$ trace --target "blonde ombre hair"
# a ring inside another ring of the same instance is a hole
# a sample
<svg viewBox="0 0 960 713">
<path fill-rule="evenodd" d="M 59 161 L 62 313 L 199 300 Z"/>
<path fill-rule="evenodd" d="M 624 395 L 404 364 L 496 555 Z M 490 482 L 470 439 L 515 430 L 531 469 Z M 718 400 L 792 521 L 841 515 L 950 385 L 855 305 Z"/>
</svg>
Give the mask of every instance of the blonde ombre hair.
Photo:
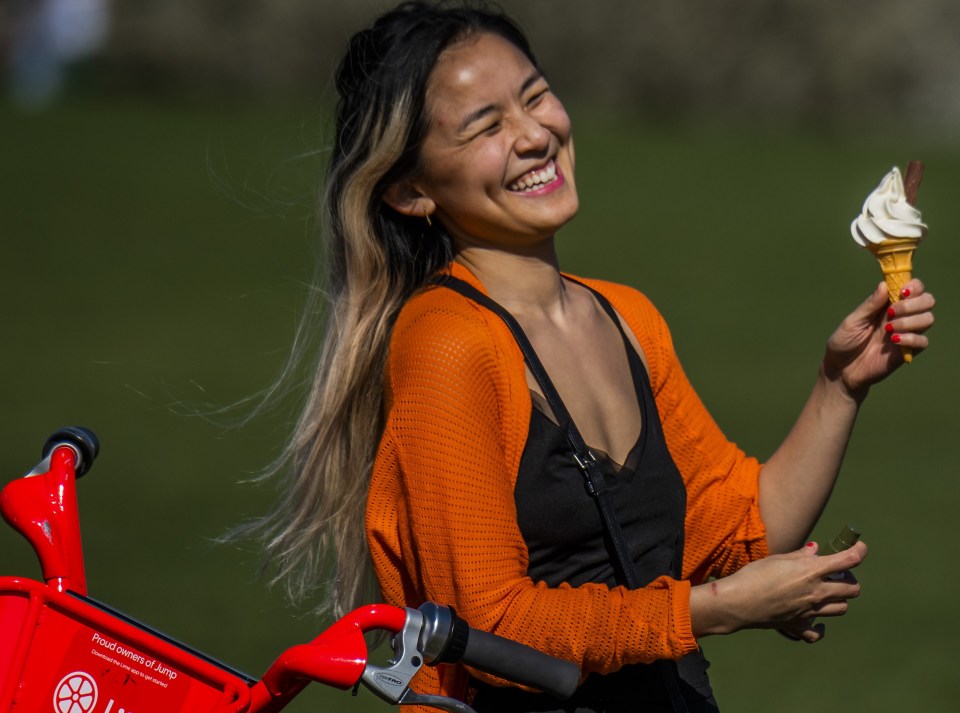
<svg viewBox="0 0 960 713">
<path fill-rule="evenodd" d="M 325 593 L 315 608 L 337 617 L 377 596 L 365 538 L 364 517 L 367 489 L 384 421 L 383 374 L 392 326 L 403 303 L 453 258 L 452 242 L 440 224 L 429 225 L 424 218 L 404 216 L 382 201 L 387 188 L 416 174 L 419 149 L 426 129 L 425 98 L 427 82 L 438 57 L 449 46 L 476 33 L 491 32 L 505 37 L 536 63 L 524 34 L 504 15 L 478 6 L 406 2 L 380 17 L 371 27 L 354 35 L 336 73 L 338 100 L 334 144 L 323 197 L 323 225 L 330 244 L 325 269 L 326 328 L 313 379 L 300 418 L 275 470 L 282 471 L 286 480 L 282 497 L 268 517 L 248 528 L 262 538 L 269 561 L 276 567 L 275 580 L 283 580 L 292 599 L 297 602 L 318 591 Z"/>
</svg>

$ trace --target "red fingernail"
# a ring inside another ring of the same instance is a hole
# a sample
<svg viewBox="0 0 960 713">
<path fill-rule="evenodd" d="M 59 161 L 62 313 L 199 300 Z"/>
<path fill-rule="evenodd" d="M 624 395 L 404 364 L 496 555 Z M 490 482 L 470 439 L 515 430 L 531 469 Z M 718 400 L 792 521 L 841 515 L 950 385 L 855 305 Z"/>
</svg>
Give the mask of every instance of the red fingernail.
<svg viewBox="0 0 960 713">
<path fill-rule="evenodd" d="M 901 291 L 901 296 L 905 298 L 910 296 L 911 292 L 909 288 L 903 288 Z"/>
<path fill-rule="evenodd" d="M 805 547 L 811 547 L 815 546 L 815 543 L 811 541 L 811 542 L 806 543 Z"/>
<path fill-rule="evenodd" d="M 900 343 L 901 339 L 901 337 L 899 334 L 895 334 L 891 336 L 891 341 L 894 343 Z"/>
<path fill-rule="evenodd" d="M 890 318 L 896 317 L 894 308 L 892 306 L 888 308 L 887 312 L 887 316 Z"/>
<path fill-rule="evenodd" d="M 894 330 L 892 323 L 887 323 L 885 326 L 885 331 L 891 334 Z"/>
</svg>

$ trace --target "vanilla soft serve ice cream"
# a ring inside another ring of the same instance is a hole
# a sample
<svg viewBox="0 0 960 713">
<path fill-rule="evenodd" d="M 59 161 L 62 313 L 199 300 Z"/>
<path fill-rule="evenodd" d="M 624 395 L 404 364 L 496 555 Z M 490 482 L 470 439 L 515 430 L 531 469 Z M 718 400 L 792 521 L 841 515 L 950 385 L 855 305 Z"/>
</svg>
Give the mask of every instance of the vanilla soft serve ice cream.
<svg viewBox="0 0 960 713">
<path fill-rule="evenodd" d="M 894 167 L 884 178 L 876 189 L 866 198 L 861 212 L 851 224 L 851 232 L 855 241 L 863 247 L 870 247 L 891 240 L 909 240 L 920 241 L 925 235 L 928 227 L 921 221 L 921 212 L 907 201 L 902 177 L 898 168 Z"/>
<path fill-rule="evenodd" d="M 855 241 L 870 251 L 878 261 L 887 287 L 890 303 L 900 301 L 905 286 L 912 276 L 912 256 L 918 244 L 926 236 L 927 226 L 921 221 L 921 213 L 907 200 L 903 180 L 899 169 L 895 167 L 884 177 L 879 186 L 865 199 L 861 213 L 851 224 L 851 232 Z M 910 362 L 913 354 L 908 347 L 900 345 L 905 361 Z M 920 169 L 922 176 L 922 164 L 916 162 Z"/>
</svg>

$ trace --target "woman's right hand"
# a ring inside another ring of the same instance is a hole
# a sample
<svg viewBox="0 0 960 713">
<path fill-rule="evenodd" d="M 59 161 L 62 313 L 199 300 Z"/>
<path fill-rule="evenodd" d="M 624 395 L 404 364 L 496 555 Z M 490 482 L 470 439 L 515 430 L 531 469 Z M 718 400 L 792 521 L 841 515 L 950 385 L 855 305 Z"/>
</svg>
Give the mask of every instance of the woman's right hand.
<svg viewBox="0 0 960 713">
<path fill-rule="evenodd" d="M 812 622 L 817 617 L 841 616 L 846 613 L 849 600 L 860 595 L 860 585 L 850 571 L 861 563 L 867 554 L 867 547 L 862 541 L 847 550 L 827 556 L 817 556 L 817 544 L 811 543 L 796 551 L 772 556 L 750 563 L 733 575 L 692 588 L 690 604 L 693 633 L 698 637 L 714 634 L 728 634 L 745 628 L 776 628 L 809 642 L 817 641 L 823 634 L 823 627 Z"/>
</svg>

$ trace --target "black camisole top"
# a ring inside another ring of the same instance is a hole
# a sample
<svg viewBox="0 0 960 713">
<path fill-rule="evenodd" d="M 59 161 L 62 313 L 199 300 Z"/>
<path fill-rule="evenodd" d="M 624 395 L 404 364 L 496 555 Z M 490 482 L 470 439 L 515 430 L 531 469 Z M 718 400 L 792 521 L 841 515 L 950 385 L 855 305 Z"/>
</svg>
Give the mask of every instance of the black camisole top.
<svg viewBox="0 0 960 713">
<path fill-rule="evenodd" d="M 564 430 L 551 417 L 547 403 L 537 394 L 531 394 L 534 404 L 514 493 L 519 526 L 529 552 L 528 576 L 551 587 L 597 583 L 618 587 L 616 559 L 594 499 L 589 495 Z M 621 332 L 641 413 L 641 433 L 623 464 L 614 463 L 604 452 L 590 448 L 603 468 L 618 520 L 642 587 L 663 574 L 679 579 L 682 565 L 686 492 L 682 478 L 667 447 L 645 366 L 624 331 L 615 312 L 603 296 L 593 292 Z M 570 700 L 562 702 L 543 694 L 477 683 L 473 706 L 480 712 L 560 711 L 621 713 L 626 711 L 649 712 L 674 710 L 656 667 L 635 663 L 609 675 L 591 674 Z M 717 711 L 706 673 L 707 663 L 700 651 L 679 661 L 681 690 L 690 713 Z"/>
</svg>

